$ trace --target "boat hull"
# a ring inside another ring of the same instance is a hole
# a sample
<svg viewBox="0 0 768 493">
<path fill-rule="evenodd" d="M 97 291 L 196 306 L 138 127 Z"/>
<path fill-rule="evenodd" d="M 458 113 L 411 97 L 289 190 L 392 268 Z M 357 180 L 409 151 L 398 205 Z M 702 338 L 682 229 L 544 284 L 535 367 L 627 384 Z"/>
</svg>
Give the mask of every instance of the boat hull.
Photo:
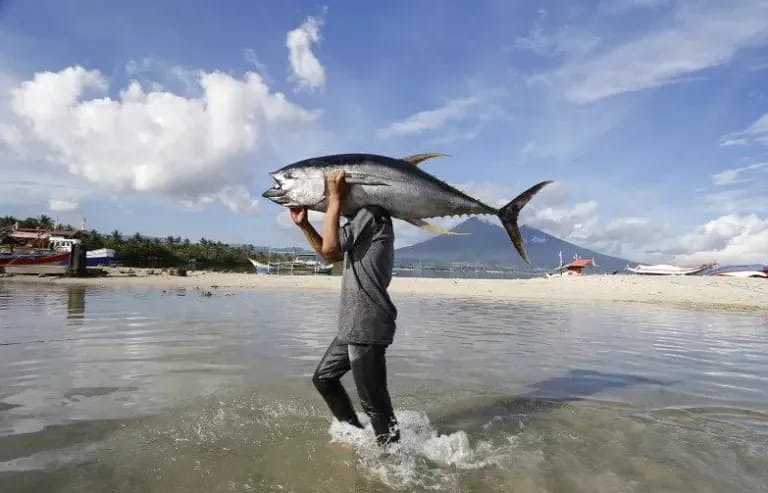
<svg viewBox="0 0 768 493">
<path fill-rule="evenodd" d="M 112 264 L 115 260 L 115 251 L 110 249 L 98 249 L 96 250 L 88 251 L 86 255 L 86 265 L 89 267 L 108 266 Z"/>
<path fill-rule="evenodd" d="M 694 275 L 699 274 L 713 267 L 714 264 L 708 264 L 699 266 L 687 268 L 668 265 L 656 265 L 652 266 L 646 265 L 639 265 L 635 267 L 627 267 L 626 270 L 635 274 L 642 275 L 668 276 L 671 275 Z"/>
<path fill-rule="evenodd" d="M 725 277 L 746 278 L 768 278 L 768 273 L 760 271 L 734 271 L 732 272 L 722 272 L 715 275 Z"/>
<path fill-rule="evenodd" d="M 13 254 L 0 256 L 0 267 L 24 265 L 69 265 L 70 255 L 69 253 L 58 253 L 56 254 Z"/>
</svg>

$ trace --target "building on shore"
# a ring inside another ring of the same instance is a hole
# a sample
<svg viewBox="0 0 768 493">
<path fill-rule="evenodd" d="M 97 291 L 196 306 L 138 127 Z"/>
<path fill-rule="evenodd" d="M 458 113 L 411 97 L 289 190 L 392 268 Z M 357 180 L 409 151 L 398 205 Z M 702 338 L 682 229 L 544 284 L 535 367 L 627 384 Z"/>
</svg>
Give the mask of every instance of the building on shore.
<svg viewBox="0 0 768 493">
<path fill-rule="evenodd" d="M 579 276 L 583 275 L 586 268 L 595 266 L 594 259 L 590 259 L 576 258 L 570 262 L 556 268 L 553 272 L 547 275 L 558 274 L 562 276 Z"/>
</svg>

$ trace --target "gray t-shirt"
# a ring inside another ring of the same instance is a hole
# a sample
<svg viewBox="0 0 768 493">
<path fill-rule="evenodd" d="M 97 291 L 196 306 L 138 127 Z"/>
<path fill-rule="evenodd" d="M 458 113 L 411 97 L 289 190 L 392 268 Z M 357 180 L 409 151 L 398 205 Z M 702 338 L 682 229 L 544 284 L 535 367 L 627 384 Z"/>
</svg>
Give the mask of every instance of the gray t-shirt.
<svg viewBox="0 0 768 493">
<path fill-rule="evenodd" d="M 397 311 L 386 291 L 391 281 L 394 258 L 394 237 L 392 221 L 387 211 L 379 207 L 369 206 L 361 209 L 342 227 L 340 236 L 341 248 L 344 253 L 344 265 L 341 294 L 338 339 L 353 344 L 374 344 L 389 345 L 393 340 Z"/>
</svg>

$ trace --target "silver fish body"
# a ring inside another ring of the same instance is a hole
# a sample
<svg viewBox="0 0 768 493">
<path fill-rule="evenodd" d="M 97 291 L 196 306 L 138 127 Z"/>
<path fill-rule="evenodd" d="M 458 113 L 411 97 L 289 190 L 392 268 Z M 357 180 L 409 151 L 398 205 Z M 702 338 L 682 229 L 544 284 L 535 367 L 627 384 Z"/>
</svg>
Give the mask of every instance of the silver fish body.
<svg viewBox="0 0 768 493">
<path fill-rule="evenodd" d="M 325 186 L 325 176 L 333 170 L 343 170 L 348 187 L 342 206 L 342 215 L 351 216 L 362 207 L 373 205 L 386 209 L 391 216 L 434 232 L 445 233 L 445 231 L 426 223 L 424 219 L 443 216 L 492 214 L 500 217 L 513 242 L 523 258 L 528 260 L 516 222 L 520 208 L 540 189 L 550 182 L 539 183 L 501 209 L 494 208 L 466 194 L 419 168 L 417 163 L 435 155 L 419 155 L 403 159 L 367 154 L 346 154 L 312 158 L 291 164 L 271 173 L 275 185 L 263 193 L 264 197 L 286 207 L 306 207 L 312 210 L 325 212 L 327 205 Z"/>
</svg>

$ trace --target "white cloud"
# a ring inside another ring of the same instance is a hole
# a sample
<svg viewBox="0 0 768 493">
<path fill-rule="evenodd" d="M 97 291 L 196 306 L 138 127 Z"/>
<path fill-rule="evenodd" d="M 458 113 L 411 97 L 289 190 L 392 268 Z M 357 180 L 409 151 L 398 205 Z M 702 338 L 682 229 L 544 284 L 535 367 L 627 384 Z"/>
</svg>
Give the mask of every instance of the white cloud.
<svg viewBox="0 0 768 493">
<path fill-rule="evenodd" d="M 77 200 L 69 199 L 49 199 L 49 210 L 57 212 L 65 212 L 77 210 L 79 206 L 79 202 Z"/>
<path fill-rule="evenodd" d="M 6 124 L 0 123 L 0 144 L 19 155 L 24 155 L 24 137 L 21 131 L 17 126 L 10 124 Z"/>
<path fill-rule="evenodd" d="M 597 213 L 598 205 L 596 201 L 591 200 L 562 207 L 546 207 L 533 209 L 526 219 L 526 223 L 560 237 L 578 241 L 586 240 L 592 235 L 598 219 Z"/>
<path fill-rule="evenodd" d="M 547 203 L 547 198 L 544 194 L 542 203 L 537 203 L 538 196 L 524 211 L 526 223 L 566 240 L 597 251 L 638 261 L 657 262 L 672 262 L 682 265 L 717 261 L 724 264 L 768 263 L 768 220 L 755 214 L 729 214 L 718 217 L 696 228 L 690 233 L 681 235 L 664 222 L 646 217 L 617 217 L 610 219 L 603 217 L 595 201 L 580 202 L 569 206 L 558 198 L 559 205 L 554 206 Z"/>
<path fill-rule="evenodd" d="M 247 188 L 241 185 L 233 185 L 222 188 L 219 192 L 200 195 L 194 199 L 184 199 L 180 201 L 183 205 L 191 209 L 199 209 L 216 202 L 220 203 L 235 213 L 247 214 L 249 215 L 256 214 L 259 210 L 259 201 L 251 196 Z"/>
<path fill-rule="evenodd" d="M 745 145 L 752 144 L 757 144 L 768 145 L 768 113 L 763 115 L 749 127 L 741 131 L 728 134 L 722 137 L 720 143 L 721 146 Z"/>
<path fill-rule="evenodd" d="M 248 63 L 254 66 L 257 70 L 263 77 L 267 77 L 267 68 L 265 64 L 260 61 L 260 59 L 254 50 L 249 48 L 244 51 L 244 57 Z"/>
<path fill-rule="evenodd" d="M 422 111 L 414 114 L 400 121 L 394 122 L 386 128 L 378 130 L 378 137 L 385 138 L 396 136 L 418 135 L 428 131 L 436 130 L 444 127 L 448 123 L 454 121 L 459 121 L 465 118 L 469 115 L 471 109 L 479 103 L 479 99 L 474 97 L 450 100 L 441 107 L 431 110 Z"/>
<path fill-rule="evenodd" d="M 570 161 L 604 142 L 606 137 L 629 118 L 633 117 L 633 106 L 624 102 L 615 102 L 608 111 L 600 105 L 582 105 L 578 106 L 557 104 L 550 101 L 542 101 L 538 110 L 541 114 L 538 118 L 533 115 L 528 123 L 528 140 L 520 147 L 519 158 L 522 163 L 538 160 L 555 160 Z"/>
<path fill-rule="evenodd" d="M 527 35 L 515 38 L 514 47 L 521 50 L 529 51 L 540 56 L 550 57 L 559 55 L 578 56 L 583 56 L 596 48 L 600 41 L 599 37 L 592 34 L 578 31 L 566 26 L 550 32 L 546 31 L 538 21 L 529 31 Z"/>
<path fill-rule="evenodd" d="M 607 12 L 615 14 L 622 14 L 635 9 L 655 9 L 668 6 L 672 4 L 674 0 L 604 0 L 600 7 Z"/>
<path fill-rule="evenodd" d="M 718 8 L 700 9 L 686 5 L 679 9 L 669 27 L 615 47 L 590 60 L 578 60 L 565 65 L 552 76 L 542 77 L 546 81 L 559 83 L 567 100 L 580 104 L 593 102 L 615 95 L 679 82 L 691 74 L 729 62 L 740 49 L 766 42 L 768 35 L 768 4 L 762 1 L 749 1 L 730 4 Z"/>
<path fill-rule="evenodd" d="M 269 154 L 271 142 L 281 131 L 302 129 L 318 115 L 288 101 L 282 93 L 272 91 L 258 74 L 249 72 L 241 79 L 219 72 L 198 72 L 199 97 L 185 97 L 162 90 L 146 91 L 140 83 L 134 81 L 114 98 L 103 95 L 108 89 L 108 80 L 98 71 L 75 66 L 56 72 L 42 72 L 11 89 L 11 108 L 17 120 L 5 125 L 2 135 L 5 142 L 36 150 L 36 156 L 52 163 L 65 165 L 69 172 L 105 189 L 160 193 L 188 202 L 210 202 L 214 197 L 232 210 L 250 212 L 256 206 L 245 185 L 253 180 L 254 166 L 245 160 L 259 161 Z"/>
<path fill-rule="evenodd" d="M 286 44 L 289 50 L 289 59 L 293 76 L 298 85 L 299 89 L 315 90 L 324 86 L 326 81 L 325 69 L 312 51 L 312 44 L 320 42 L 320 28 L 322 24 L 322 20 L 309 16 L 302 25 L 287 33 Z"/>
<path fill-rule="evenodd" d="M 199 95 L 201 91 L 199 80 L 204 72 L 186 67 L 170 64 L 162 60 L 150 57 L 145 57 L 139 60 L 129 60 L 124 67 L 126 74 L 133 80 L 137 80 L 144 86 L 156 92 L 161 92 L 167 87 L 173 88 L 185 95 Z"/>
<path fill-rule="evenodd" d="M 743 167 L 728 169 L 712 175 L 712 181 L 715 186 L 725 186 L 750 182 L 758 179 L 757 173 L 752 173 L 758 171 L 768 171 L 768 162 L 762 162 L 760 163 L 756 163 Z"/>
<path fill-rule="evenodd" d="M 565 206 L 536 208 L 534 201 L 526 223 L 566 240 L 602 253 L 619 256 L 632 260 L 651 262 L 670 262 L 682 265 L 717 261 L 724 264 L 768 263 L 768 220 L 753 214 L 729 214 L 718 217 L 696 228 L 690 233 L 681 235 L 665 223 L 646 217 L 617 217 L 609 220 L 601 216 L 597 202 L 592 201 L 575 203 L 572 207 Z"/>
<path fill-rule="evenodd" d="M 89 196 L 93 197 L 94 193 L 77 178 L 37 167 L 31 167 L 20 169 L 15 166 L 11 166 L 4 170 L 4 179 L 0 181 L 0 208 L 29 211 L 28 214 L 34 215 L 45 209 L 53 210 L 53 206 L 66 208 L 66 204 L 79 204 L 82 197 Z"/>
<path fill-rule="evenodd" d="M 707 209 L 716 214 L 753 213 L 768 213 L 768 187 L 765 182 L 757 181 L 753 181 L 749 185 L 727 189 L 722 189 L 712 192 L 707 193 L 704 197 L 704 201 Z"/>
<path fill-rule="evenodd" d="M 681 263 L 688 263 L 692 264 L 716 261 L 722 264 L 737 264 L 768 263 L 768 220 L 761 218 L 754 214 L 744 215 L 733 214 L 720 217 L 704 224 L 691 233 L 681 238 L 674 258 Z"/>
</svg>

